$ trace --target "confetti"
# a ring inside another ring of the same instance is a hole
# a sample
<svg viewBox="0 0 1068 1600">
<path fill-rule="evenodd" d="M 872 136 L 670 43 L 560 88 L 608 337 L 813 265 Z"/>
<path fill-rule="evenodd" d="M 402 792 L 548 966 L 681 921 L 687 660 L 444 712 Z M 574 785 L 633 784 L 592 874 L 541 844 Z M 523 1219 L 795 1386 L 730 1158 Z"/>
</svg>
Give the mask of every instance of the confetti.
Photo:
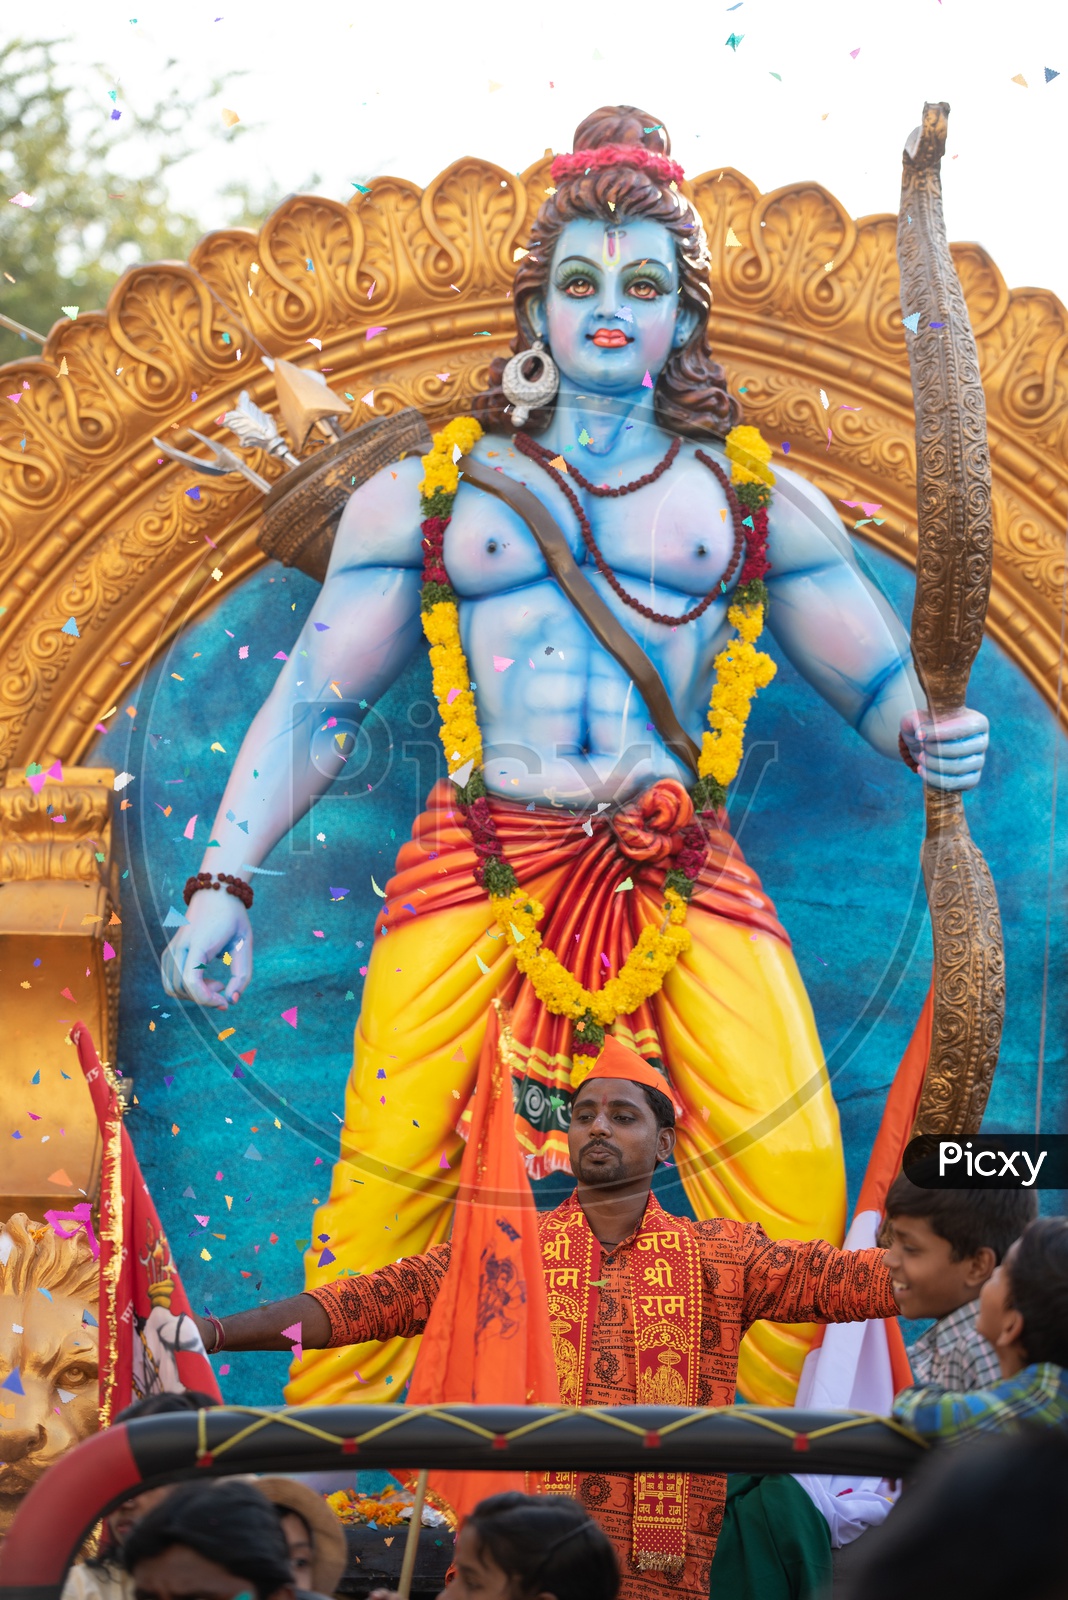
<svg viewBox="0 0 1068 1600">
<path fill-rule="evenodd" d="M 1021 74 L 1017 74 L 1012 77 L 1010 81 L 1026 88 L 1028 86 L 1026 78 Z"/>
<path fill-rule="evenodd" d="M 72 615 L 62 627 L 61 631 L 66 634 L 76 638 L 80 637 L 78 626 L 75 618 Z"/>
<path fill-rule="evenodd" d="M 514 662 L 514 658 L 505 658 L 494 654 L 493 660 L 494 664 L 494 669 L 498 672 L 505 672 Z"/>
<path fill-rule="evenodd" d="M 79 306 L 66 306 L 60 307 L 63 313 L 72 320 L 76 320 L 79 314 Z"/>
<path fill-rule="evenodd" d="M 732 226 L 728 225 L 725 241 L 725 248 L 729 249 L 742 247 L 742 243 L 736 234 Z"/>
<path fill-rule="evenodd" d="M 744 40 L 744 35 L 738 35 L 732 31 L 725 42 L 726 45 L 736 52 L 740 43 Z"/>
<path fill-rule="evenodd" d="M 1047 67 L 1044 70 L 1045 81 L 1047 84 L 1060 75 L 1058 70 Z"/>
<path fill-rule="evenodd" d="M 221 114 L 224 127 L 231 128 L 238 124 L 241 120 L 238 114 L 234 110 L 227 108 L 223 108 Z"/>
<path fill-rule="evenodd" d="M 19 191 L 15 196 L 10 197 L 9 202 L 24 208 L 32 207 L 35 203 L 36 197 L 30 195 L 23 191 Z"/>
<path fill-rule="evenodd" d="M 285 1021 L 295 1029 L 298 1025 L 298 1008 L 295 1006 L 281 1013 L 281 1019 Z"/>
</svg>

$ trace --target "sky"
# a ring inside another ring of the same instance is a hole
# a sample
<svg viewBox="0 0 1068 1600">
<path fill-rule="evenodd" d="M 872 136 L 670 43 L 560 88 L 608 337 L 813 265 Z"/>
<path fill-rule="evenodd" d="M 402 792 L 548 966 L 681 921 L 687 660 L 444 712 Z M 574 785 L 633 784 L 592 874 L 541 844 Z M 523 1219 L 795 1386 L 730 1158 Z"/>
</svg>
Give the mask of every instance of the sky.
<svg viewBox="0 0 1068 1600">
<path fill-rule="evenodd" d="M 929 98 L 952 106 L 943 182 L 948 236 L 985 245 L 1010 285 L 1047 287 L 1068 304 L 1068 223 L 1064 203 L 1063 157 L 1068 145 L 1068 6 L 1060 0 L 867 0 L 677 0 L 671 5 L 605 0 L 581 8 L 571 4 L 452 6 L 416 0 L 397 5 L 260 0 L 48 0 L 40 26 L 19 29 L 63 38 L 68 70 L 100 96 L 102 118 L 112 113 L 107 88 L 116 89 L 128 132 L 167 71 L 190 90 L 228 72 L 236 75 L 187 132 L 207 149 L 171 171 L 172 196 L 211 227 L 223 225 L 230 213 L 220 191 L 232 181 L 281 195 L 306 189 L 345 199 L 362 183 L 387 172 L 423 184 L 457 157 L 475 155 L 519 171 L 549 148 L 569 150 L 575 125 L 604 103 L 634 103 L 665 123 L 687 174 L 732 164 L 765 191 L 799 180 L 817 180 L 856 217 L 898 209 L 901 149 Z M 224 108 L 242 119 L 231 134 L 222 133 Z"/>
</svg>

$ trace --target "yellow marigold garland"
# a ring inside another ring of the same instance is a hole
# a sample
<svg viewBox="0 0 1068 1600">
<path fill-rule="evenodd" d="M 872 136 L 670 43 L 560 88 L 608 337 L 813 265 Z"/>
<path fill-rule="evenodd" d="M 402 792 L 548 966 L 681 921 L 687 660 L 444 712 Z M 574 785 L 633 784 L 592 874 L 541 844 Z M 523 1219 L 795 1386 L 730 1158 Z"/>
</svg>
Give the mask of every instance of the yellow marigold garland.
<svg viewBox="0 0 1068 1600">
<path fill-rule="evenodd" d="M 424 551 L 422 614 L 441 724 L 440 735 L 451 775 L 471 764 L 456 796 L 466 814 L 478 860 L 475 877 L 487 890 L 496 923 L 515 953 L 516 963 L 548 1010 L 574 1021 L 576 1055 L 595 1055 L 603 1043 L 605 1029 L 655 995 L 692 940 L 683 923 L 704 850 L 685 859 L 693 875 L 677 866 L 666 875 L 662 924 L 646 924 L 620 970 L 597 991 L 587 990 L 542 942 L 538 927 L 545 909 L 523 891 L 500 846 L 481 771 L 482 743 L 475 700 L 460 635 L 458 605 L 444 566 L 443 540 L 460 478 L 454 458 L 471 450 L 483 432 L 475 419 L 460 416 L 434 436 L 432 450 L 423 458 L 424 476 L 420 486 Z M 737 633 L 715 659 L 715 675 L 693 797 L 698 813 L 720 807 L 742 761 L 745 729 L 754 696 L 775 676 L 775 662 L 754 647 L 763 629 L 767 602 L 767 509 L 774 477 L 769 465 L 771 450 L 755 427 L 737 427 L 727 436 L 726 447 L 734 490 L 746 510 L 747 556 L 727 618 Z"/>
</svg>

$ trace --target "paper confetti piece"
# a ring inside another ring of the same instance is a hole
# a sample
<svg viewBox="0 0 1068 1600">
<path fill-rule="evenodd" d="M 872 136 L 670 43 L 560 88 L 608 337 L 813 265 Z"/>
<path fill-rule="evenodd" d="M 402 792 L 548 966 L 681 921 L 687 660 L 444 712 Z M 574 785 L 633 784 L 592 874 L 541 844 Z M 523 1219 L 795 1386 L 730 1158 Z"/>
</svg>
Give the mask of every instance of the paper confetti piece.
<svg viewBox="0 0 1068 1600">
<path fill-rule="evenodd" d="M 198 814 L 193 814 L 187 823 L 183 833 L 183 837 L 188 840 L 194 839 L 195 826 Z"/>
<path fill-rule="evenodd" d="M 627 877 L 622 883 L 618 885 L 614 892 L 617 893 L 633 889 L 634 885 L 631 877 Z"/>
<path fill-rule="evenodd" d="M 857 47 L 856 49 L 850 51 L 849 53 L 852 59 L 856 60 L 855 59 L 859 56 L 861 47 Z"/>
<path fill-rule="evenodd" d="M 1028 86 L 1026 78 L 1021 74 L 1017 74 L 1012 77 L 1010 81 L 1026 88 Z"/>
<path fill-rule="evenodd" d="M 50 1175 L 49 1174 L 48 1182 L 71 1188 L 74 1186 L 72 1181 L 64 1169 L 60 1168 Z"/>
<path fill-rule="evenodd" d="M 469 780 L 474 766 L 474 760 L 473 757 L 449 774 L 450 778 L 458 787 L 465 787 Z"/>
<path fill-rule="evenodd" d="M 489 975 L 490 969 L 482 959 L 480 955 L 476 952 L 475 955 L 479 969 L 483 975 Z"/>
<path fill-rule="evenodd" d="M 295 1029 L 298 1025 L 298 1008 L 295 1006 L 281 1013 L 281 1019 L 285 1021 Z"/>
<path fill-rule="evenodd" d="M 1059 71 L 1045 66 L 1044 71 L 1045 81 L 1047 84 L 1060 75 Z"/>
<path fill-rule="evenodd" d="M 9 203 L 17 205 L 24 208 L 28 208 L 34 205 L 36 197 L 28 194 L 24 191 L 20 191 L 14 196 L 10 197 Z"/>
<path fill-rule="evenodd" d="M 244 1154 L 244 1159 L 259 1161 L 263 1159 L 260 1153 L 251 1142 Z"/>
<path fill-rule="evenodd" d="M 736 234 L 732 226 L 728 225 L 725 241 L 725 248 L 729 249 L 742 247 L 742 243 Z"/>
<path fill-rule="evenodd" d="M 744 35 L 738 35 L 732 32 L 724 44 L 736 52 L 740 43 L 744 40 Z"/>
<path fill-rule="evenodd" d="M 494 669 L 499 672 L 505 672 L 514 662 L 514 658 L 505 658 L 494 654 L 493 660 L 494 664 Z"/>
<path fill-rule="evenodd" d="M 902 317 L 902 323 L 908 330 L 914 333 L 916 333 L 921 313 L 915 312 Z"/>
<path fill-rule="evenodd" d="M 129 772 L 123 771 L 116 776 L 113 782 L 113 789 L 116 793 L 126 787 L 130 782 L 134 781 L 135 775 Z"/>
<path fill-rule="evenodd" d="M 239 123 L 241 119 L 234 109 L 223 108 L 221 114 L 224 127 L 231 128 Z"/>
<path fill-rule="evenodd" d="M 18 1370 L 13 1370 L 0 1386 L 1 1389 L 19 1396 L 25 1396 L 25 1391 Z"/>
<path fill-rule="evenodd" d="M 105 941 L 103 945 L 103 959 L 107 961 L 115 958 L 116 953 L 113 947 L 109 942 Z"/>
<path fill-rule="evenodd" d="M 166 916 L 163 920 L 161 925 L 164 927 L 175 927 L 187 925 L 188 920 L 184 914 L 172 905 L 171 905 Z"/>
<path fill-rule="evenodd" d="M 649 388 L 655 387 L 648 368 L 642 380 L 642 386 Z"/>
<path fill-rule="evenodd" d="M 378 885 L 373 875 L 371 877 L 371 885 L 373 890 L 379 897 L 384 898 L 386 897 L 385 891 Z"/>
<path fill-rule="evenodd" d="M 71 616 L 61 629 L 63 633 L 76 638 L 81 637 L 75 617 Z"/>
<path fill-rule="evenodd" d="M 443 1151 L 440 1157 L 439 1164 L 439 1168 L 449 1170 L 451 1170 L 450 1163 L 448 1162 L 446 1153 Z"/>
<path fill-rule="evenodd" d="M 387 331 L 387 325 L 376 325 L 365 329 L 365 339 L 369 340 L 386 331 Z"/>
</svg>

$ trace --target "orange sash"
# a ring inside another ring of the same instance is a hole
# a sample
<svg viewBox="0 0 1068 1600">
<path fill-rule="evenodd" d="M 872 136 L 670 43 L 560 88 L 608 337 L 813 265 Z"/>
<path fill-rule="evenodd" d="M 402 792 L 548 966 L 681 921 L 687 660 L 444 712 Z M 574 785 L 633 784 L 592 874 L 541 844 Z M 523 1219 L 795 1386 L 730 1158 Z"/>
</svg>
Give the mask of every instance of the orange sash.
<svg viewBox="0 0 1068 1600">
<path fill-rule="evenodd" d="M 698 1243 L 678 1219 L 665 1214 L 651 1194 L 639 1232 L 627 1248 L 631 1274 L 635 1343 L 636 1404 L 693 1406 L 697 1404 L 702 1276 Z M 573 1201 L 542 1217 L 540 1230 L 550 1323 L 563 1405 L 585 1404 L 588 1372 L 589 1331 L 597 1314 L 601 1249 L 578 1203 Z M 649 1471 L 635 1474 L 631 1552 L 637 1569 L 680 1574 L 685 1561 L 688 1502 L 688 1474 Z M 555 1471 L 544 1476 L 542 1492 L 576 1495 L 577 1474 Z"/>
</svg>

